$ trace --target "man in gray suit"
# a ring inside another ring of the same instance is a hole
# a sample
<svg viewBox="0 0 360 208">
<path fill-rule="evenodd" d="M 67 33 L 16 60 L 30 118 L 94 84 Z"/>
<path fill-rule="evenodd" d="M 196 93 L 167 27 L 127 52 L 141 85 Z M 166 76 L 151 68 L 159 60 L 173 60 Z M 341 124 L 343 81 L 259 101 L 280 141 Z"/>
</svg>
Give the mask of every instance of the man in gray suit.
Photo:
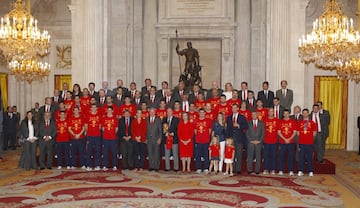
<svg viewBox="0 0 360 208">
<path fill-rule="evenodd" d="M 321 105 L 322 107 L 322 103 L 323 102 L 319 101 L 317 103 L 313 105 L 313 110 L 310 116 L 311 119 L 317 124 L 318 130 L 317 135 L 316 133 L 314 144 L 314 148 L 317 154 L 317 162 L 321 164 L 323 164 L 324 163 L 323 158 L 324 157 L 326 140 L 329 134 L 330 115 L 328 111 L 324 110 L 319 106 Z"/>
<path fill-rule="evenodd" d="M 291 106 L 293 103 L 293 91 L 291 89 L 287 89 L 287 82 L 286 80 L 282 80 L 281 83 L 281 89 L 277 90 L 276 93 L 276 98 L 277 96 L 280 100 L 280 105 L 284 107 L 284 109 L 289 109 L 287 110 L 291 111 Z"/>
<path fill-rule="evenodd" d="M 162 124 L 160 118 L 158 118 L 155 114 L 157 109 L 153 108 L 152 107 L 149 111 L 149 118 L 147 118 L 147 136 L 146 134 L 147 142 L 148 153 L 149 163 L 149 171 L 157 171 L 159 170 L 160 160 L 160 151 L 159 153 L 162 135 Z"/>
<path fill-rule="evenodd" d="M 255 152 L 256 163 L 255 170 L 257 176 L 260 172 L 261 154 L 262 147 L 262 143 L 264 138 L 265 132 L 265 127 L 263 122 L 259 120 L 258 119 L 258 113 L 256 112 L 252 112 L 252 119 L 249 123 L 249 127 L 246 133 L 247 138 L 248 142 L 247 157 L 247 170 L 248 174 L 251 174 L 253 170 L 253 156 Z"/>
<path fill-rule="evenodd" d="M 44 115 L 44 120 L 41 121 L 39 125 L 39 140 L 40 154 L 39 158 L 40 168 L 41 170 L 45 169 L 45 156 L 47 157 L 46 164 L 47 169 L 52 169 L 53 158 L 54 154 L 53 154 L 55 142 L 55 137 L 57 133 L 57 131 L 55 122 L 56 121 L 51 119 L 51 112 L 45 112 Z"/>
</svg>

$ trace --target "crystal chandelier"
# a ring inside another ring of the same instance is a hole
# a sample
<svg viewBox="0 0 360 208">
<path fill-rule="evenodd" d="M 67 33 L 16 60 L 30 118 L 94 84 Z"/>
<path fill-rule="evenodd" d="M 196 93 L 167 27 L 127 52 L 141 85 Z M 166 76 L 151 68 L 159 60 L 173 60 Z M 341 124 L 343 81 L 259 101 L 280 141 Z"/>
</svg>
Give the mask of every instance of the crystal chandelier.
<svg viewBox="0 0 360 208">
<path fill-rule="evenodd" d="M 25 3 L 21 0 L 14 0 L 12 10 L 1 18 L 0 33 L 0 51 L 7 62 L 11 74 L 15 76 L 17 80 L 26 81 L 30 83 L 34 80 L 42 80 L 44 76 L 48 76 L 50 72 L 50 66 L 48 63 L 44 63 L 38 60 L 38 57 L 43 57 L 49 54 L 50 40 L 50 34 L 45 29 L 42 33 L 38 27 L 38 22 L 30 13 L 30 0 L 28 2 L 28 10 L 25 9 Z"/>
<path fill-rule="evenodd" d="M 10 70 L 10 74 L 15 76 L 15 78 L 19 81 L 25 81 L 29 83 L 30 84 L 33 80 L 41 81 L 50 74 L 50 64 L 46 63 L 47 62 L 44 63 L 35 58 L 36 59 L 18 59 L 20 60 L 13 59 L 13 60 L 9 62 L 8 66 Z"/>
<path fill-rule="evenodd" d="M 353 81 L 354 81 L 357 83 L 359 83 L 360 79 L 360 59 L 356 59 L 354 58 L 350 60 L 345 62 L 346 63 L 339 63 L 336 70 L 337 70 L 338 78 L 341 79 L 347 79 Z"/>
<path fill-rule="evenodd" d="M 353 20 L 344 15 L 339 4 L 334 0 L 327 0 L 324 13 L 317 19 L 313 23 L 313 28 L 311 33 L 302 36 L 299 40 L 299 45 L 298 50 L 301 61 L 306 64 L 313 63 L 319 68 L 326 70 L 330 70 L 337 69 L 345 63 L 353 58 L 358 57 L 360 38 L 359 32 L 355 30 Z"/>
</svg>

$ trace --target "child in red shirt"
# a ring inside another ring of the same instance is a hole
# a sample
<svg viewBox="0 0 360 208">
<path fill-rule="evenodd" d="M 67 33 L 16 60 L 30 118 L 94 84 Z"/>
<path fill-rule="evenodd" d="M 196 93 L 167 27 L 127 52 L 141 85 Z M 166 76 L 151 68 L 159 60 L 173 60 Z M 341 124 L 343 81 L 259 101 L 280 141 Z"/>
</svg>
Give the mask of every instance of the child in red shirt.
<svg viewBox="0 0 360 208">
<path fill-rule="evenodd" d="M 227 175 L 229 171 L 230 176 L 233 176 L 233 164 L 234 160 L 235 150 L 233 143 L 233 139 L 232 138 L 228 138 L 226 139 L 225 152 L 225 157 L 224 161 L 226 165 L 226 169 L 224 175 Z"/>
<path fill-rule="evenodd" d="M 218 170 L 219 161 L 220 151 L 220 147 L 219 138 L 217 136 L 213 136 L 211 140 L 211 142 L 209 148 L 209 153 L 210 161 L 209 172 L 213 171 L 212 170 L 213 167 L 214 169 L 214 173 L 217 174 Z"/>
</svg>

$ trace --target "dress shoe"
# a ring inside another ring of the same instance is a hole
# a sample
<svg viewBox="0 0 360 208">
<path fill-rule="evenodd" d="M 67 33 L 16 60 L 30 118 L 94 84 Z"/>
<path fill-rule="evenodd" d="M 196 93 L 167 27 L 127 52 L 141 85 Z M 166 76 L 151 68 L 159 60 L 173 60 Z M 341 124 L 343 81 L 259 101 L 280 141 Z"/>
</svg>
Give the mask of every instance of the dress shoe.
<svg viewBox="0 0 360 208">
<path fill-rule="evenodd" d="M 53 168 L 51 167 L 47 167 L 47 169 L 51 170 Z"/>
<path fill-rule="evenodd" d="M 41 166 L 40 170 L 44 170 L 46 168 L 42 167 Z"/>
<path fill-rule="evenodd" d="M 261 173 L 257 172 L 256 171 L 256 175 L 259 175 Z"/>
<path fill-rule="evenodd" d="M 239 171 L 235 173 L 238 175 L 241 175 L 241 171 Z"/>
<path fill-rule="evenodd" d="M 247 174 L 252 174 L 252 172 L 250 171 L 248 171 Z"/>
</svg>

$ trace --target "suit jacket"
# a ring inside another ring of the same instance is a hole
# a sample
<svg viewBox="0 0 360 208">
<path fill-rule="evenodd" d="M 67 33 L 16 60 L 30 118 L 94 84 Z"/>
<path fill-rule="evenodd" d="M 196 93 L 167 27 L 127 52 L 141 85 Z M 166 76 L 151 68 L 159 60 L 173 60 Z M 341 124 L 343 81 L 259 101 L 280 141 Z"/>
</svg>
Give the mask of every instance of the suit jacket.
<svg viewBox="0 0 360 208">
<path fill-rule="evenodd" d="M 357 120 L 357 126 L 359 129 L 360 131 L 360 115 Z"/>
<path fill-rule="evenodd" d="M 146 86 L 143 86 L 141 89 L 141 93 L 142 97 L 146 97 L 149 96 L 149 92 Z M 150 87 L 154 87 L 156 86 L 152 86 Z"/>
<path fill-rule="evenodd" d="M 130 94 L 128 88 L 124 87 L 122 87 L 123 96 L 124 95 L 129 95 L 130 97 Z M 113 89 L 112 92 L 112 96 L 115 96 L 117 94 L 117 90 L 118 88 L 117 87 Z"/>
<path fill-rule="evenodd" d="M 19 119 L 17 115 L 13 113 L 12 117 L 9 116 L 8 112 L 4 112 L 3 117 L 3 132 L 6 133 L 12 133 L 16 132 L 17 128 L 17 126 Z"/>
<path fill-rule="evenodd" d="M 49 126 L 47 128 L 46 125 L 45 120 L 42 120 L 39 125 L 39 141 L 44 141 L 43 138 L 45 136 L 51 136 L 52 139 L 49 141 L 54 142 L 55 142 L 55 138 L 57 134 L 57 130 L 55 120 L 51 118 Z"/>
<path fill-rule="evenodd" d="M 61 96 L 58 96 L 57 103 L 55 101 L 55 97 L 53 96 L 50 98 L 52 99 L 52 103 L 55 105 L 57 105 L 64 100 L 63 99 Z"/>
<path fill-rule="evenodd" d="M 146 136 L 147 140 L 147 143 L 151 143 L 152 144 L 157 143 L 157 140 L 162 138 L 162 123 L 160 119 L 160 118 L 157 117 L 156 116 L 153 124 L 150 123 L 150 117 L 148 117 L 147 120 L 147 132 Z"/>
<path fill-rule="evenodd" d="M 28 119 L 23 119 L 20 126 L 20 136 L 25 139 L 27 139 L 29 136 L 29 130 L 28 123 Z M 39 137 L 39 126 L 37 122 L 36 121 L 33 123 L 34 131 L 34 135 L 35 137 Z"/>
<path fill-rule="evenodd" d="M 256 131 L 253 124 L 253 120 L 252 120 L 248 122 L 249 127 L 246 133 L 246 135 L 249 143 L 250 141 L 259 140 L 261 142 L 263 141 L 265 134 L 265 128 L 264 123 L 260 120 L 257 121 L 257 124 Z"/>
<path fill-rule="evenodd" d="M 59 94 L 59 96 L 63 101 L 64 99 L 65 96 L 66 98 L 66 92 L 65 94 L 63 90 L 61 90 Z M 65 91 L 67 92 L 70 90 Z"/>
<path fill-rule="evenodd" d="M 163 89 L 160 89 L 156 91 L 156 95 L 157 97 L 162 99 L 165 98 L 163 94 Z"/>
<path fill-rule="evenodd" d="M 279 119 L 283 119 L 284 116 L 283 115 L 285 108 L 284 107 L 280 105 L 279 108 Z M 274 113 L 274 115 L 276 118 L 276 116 Z M 275 105 L 274 107 L 272 108 L 275 108 Z M 274 110 L 274 111 L 275 114 L 275 109 Z"/>
<path fill-rule="evenodd" d="M 46 112 L 45 105 L 44 105 L 40 107 L 39 110 L 40 120 L 43 120 L 44 118 L 45 110 Z M 55 118 L 54 116 L 57 109 L 57 106 L 55 105 L 50 105 L 50 111 L 52 120 L 53 119 Z"/>
<path fill-rule="evenodd" d="M 117 106 L 121 106 L 120 105 L 124 104 L 125 95 L 123 95 L 125 94 L 121 95 L 120 101 L 117 97 L 117 94 L 115 94 L 113 100 L 113 101 Z"/>
<path fill-rule="evenodd" d="M 147 103 L 148 108 L 158 108 L 159 106 L 159 105 L 161 98 L 156 96 L 156 94 L 153 103 L 150 98 L 150 96 L 146 96 L 144 99 Z"/>
<path fill-rule="evenodd" d="M 113 96 L 113 91 L 111 89 L 107 89 L 105 92 L 105 97 L 109 96 Z"/>
<path fill-rule="evenodd" d="M 89 96 L 91 97 L 95 97 L 97 100 L 99 96 L 99 93 L 96 91 L 93 92 L 93 95 L 90 94 L 90 89 L 89 92 Z"/>
<path fill-rule="evenodd" d="M 240 90 L 238 91 L 239 99 L 242 101 L 243 100 L 242 95 L 242 90 Z M 256 100 L 255 95 L 254 93 L 254 100 Z M 252 91 L 248 89 L 247 92 L 248 93 L 250 91 Z M 246 96 L 248 99 L 247 95 Z"/>
<path fill-rule="evenodd" d="M 229 137 L 233 138 L 236 143 L 242 143 L 247 140 L 246 139 L 245 131 L 248 129 L 248 123 L 246 120 L 246 118 L 238 113 L 237 119 L 237 123 L 238 123 L 240 127 L 239 128 L 235 128 L 233 124 L 233 115 L 232 113 L 229 117 L 228 115 L 227 121 L 226 136 Z"/>
<path fill-rule="evenodd" d="M 327 138 L 329 134 L 330 115 L 328 111 L 324 110 L 323 109 L 323 114 L 322 112 L 321 114 L 319 110 L 319 117 L 320 121 L 321 130 L 322 134 L 323 132 L 324 138 Z M 313 116 L 313 112 L 311 112 L 310 117 L 311 120 Z"/>
<path fill-rule="evenodd" d="M 195 93 L 193 92 L 191 92 L 188 97 L 188 101 L 191 103 L 195 103 L 196 99 Z M 199 91 L 202 92 L 202 90 Z"/>
<path fill-rule="evenodd" d="M 300 114 L 297 120 L 295 115 L 292 115 L 289 117 L 297 122 L 301 120 L 303 120 L 303 116 Z"/>
<path fill-rule="evenodd" d="M 125 117 L 123 117 L 119 120 L 118 127 L 117 136 L 119 137 L 121 141 L 126 141 L 122 138 L 125 136 L 132 136 L 132 132 L 131 131 L 133 119 L 130 117 L 131 118 L 127 118 L 129 119 L 128 134 L 126 134 L 126 126 Z"/>
<path fill-rule="evenodd" d="M 251 111 L 251 112 L 256 111 L 256 100 L 257 99 L 253 98 L 253 103 L 251 107 L 250 102 L 251 101 L 247 100 L 247 109 Z"/>
<path fill-rule="evenodd" d="M 182 100 L 181 97 L 180 93 L 178 88 L 175 88 L 173 91 L 172 97 L 174 97 L 175 101 L 181 101 Z M 185 89 L 184 88 L 183 93 L 189 93 L 189 91 Z"/>
<path fill-rule="evenodd" d="M 173 139 L 173 144 L 178 144 L 178 131 L 179 119 L 173 116 L 172 116 L 170 125 L 169 126 L 168 133 L 172 133 L 174 134 Z M 164 124 L 165 123 L 168 123 L 168 117 L 167 117 L 163 119 Z"/>
<path fill-rule="evenodd" d="M 266 98 L 264 90 L 261 91 L 259 91 L 257 97 L 258 99 L 262 100 L 263 104 L 263 107 L 270 108 L 274 107 L 273 106 L 274 92 L 269 90 L 268 91 L 268 95 Z"/>
<path fill-rule="evenodd" d="M 282 93 L 282 89 L 280 89 L 276 91 L 276 97 L 278 97 L 280 101 L 280 105 L 284 107 L 284 108 L 289 110 L 290 112 L 291 110 L 291 106 L 293 103 L 293 91 L 291 89 L 287 89 L 285 98 Z"/>
</svg>

